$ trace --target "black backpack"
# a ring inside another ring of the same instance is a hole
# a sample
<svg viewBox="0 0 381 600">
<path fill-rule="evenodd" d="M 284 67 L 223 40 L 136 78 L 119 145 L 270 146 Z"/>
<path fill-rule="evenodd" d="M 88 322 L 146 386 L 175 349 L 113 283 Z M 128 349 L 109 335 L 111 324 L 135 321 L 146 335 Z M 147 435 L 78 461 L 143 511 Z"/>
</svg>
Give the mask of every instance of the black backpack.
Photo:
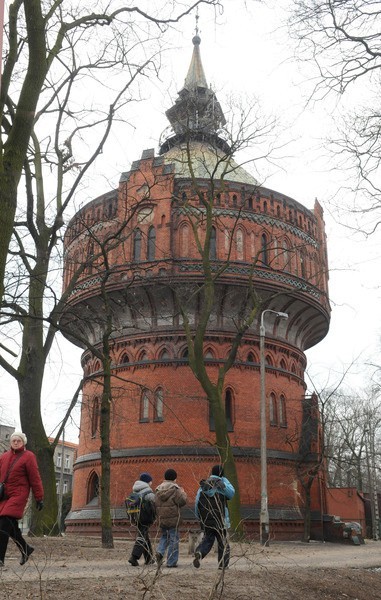
<svg viewBox="0 0 381 600">
<path fill-rule="evenodd" d="M 206 480 L 201 480 L 200 485 L 201 489 L 198 501 L 197 508 L 201 527 L 215 527 L 222 530 L 225 526 L 225 509 L 227 505 L 227 499 L 222 492 L 224 485 L 220 479 L 216 478 L 209 478 Z M 206 492 L 214 492 L 211 496 Z"/>
<path fill-rule="evenodd" d="M 155 503 L 146 498 L 147 494 L 153 493 L 148 489 L 145 493 L 141 494 L 137 492 L 132 492 L 125 500 L 126 510 L 131 522 L 134 524 L 140 523 L 146 525 L 151 525 L 155 521 L 156 515 Z"/>
</svg>

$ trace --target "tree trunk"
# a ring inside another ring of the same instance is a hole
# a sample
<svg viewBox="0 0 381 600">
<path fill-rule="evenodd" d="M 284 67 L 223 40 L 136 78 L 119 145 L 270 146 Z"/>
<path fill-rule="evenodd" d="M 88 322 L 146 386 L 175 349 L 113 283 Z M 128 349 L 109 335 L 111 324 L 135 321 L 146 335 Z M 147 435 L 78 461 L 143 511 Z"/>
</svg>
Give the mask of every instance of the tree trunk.
<svg viewBox="0 0 381 600">
<path fill-rule="evenodd" d="M 114 548 L 113 540 L 110 499 L 111 461 L 110 437 L 111 397 L 111 362 L 109 356 L 103 359 L 104 377 L 100 421 L 100 426 L 101 446 L 100 450 L 101 456 L 101 516 L 102 548 Z"/>
<path fill-rule="evenodd" d="M 236 491 L 234 497 L 229 503 L 229 511 L 232 528 L 236 537 L 240 538 L 243 534 L 243 529 L 240 508 L 240 499 L 239 486 L 237 472 L 234 458 L 230 442 L 229 434 L 227 429 L 226 416 L 221 394 L 216 387 L 213 395 L 209 395 L 209 401 L 215 424 L 216 440 L 216 446 L 227 477 L 234 487 Z"/>
<path fill-rule="evenodd" d="M 35 536 L 58 535 L 57 512 L 57 501 L 54 464 L 53 457 L 54 452 L 48 441 L 41 418 L 40 405 L 40 394 L 41 386 L 40 382 L 43 370 L 42 365 L 32 368 L 33 362 L 33 349 L 29 355 L 30 367 L 26 376 L 19 380 L 20 408 L 20 418 L 22 430 L 27 435 L 28 441 L 27 447 L 36 454 L 44 489 L 44 508 L 41 512 L 34 511 L 35 507 L 33 503 L 32 519 L 30 529 Z"/>
</svg>

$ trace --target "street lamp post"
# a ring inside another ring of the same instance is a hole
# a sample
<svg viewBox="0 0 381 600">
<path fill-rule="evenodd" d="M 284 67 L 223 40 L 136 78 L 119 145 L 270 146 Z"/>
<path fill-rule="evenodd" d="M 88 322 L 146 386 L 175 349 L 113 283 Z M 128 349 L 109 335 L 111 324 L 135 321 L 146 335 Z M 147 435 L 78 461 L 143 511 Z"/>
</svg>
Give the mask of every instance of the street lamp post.
<svg viewBox="0 0 381 600">
<path fill-rule="evenodd" d="M 278 318 L 288 319 L 288 313 L 274 311 L 266 308 L 261 314 L 260 325 L 260 424 L 261 438 L 260 443 L 261 473 L 261 500 L 260 523 L 260 541 L 261 545 L 269 545 L 269 516 L 268 505 L 267 482 L 267 448 L 266 429 L 267 425 L 266 418 L 266 402 L 265 379 L 265 334 L 264 317 L 266 313 L 273 313 Z"/>
</svg>

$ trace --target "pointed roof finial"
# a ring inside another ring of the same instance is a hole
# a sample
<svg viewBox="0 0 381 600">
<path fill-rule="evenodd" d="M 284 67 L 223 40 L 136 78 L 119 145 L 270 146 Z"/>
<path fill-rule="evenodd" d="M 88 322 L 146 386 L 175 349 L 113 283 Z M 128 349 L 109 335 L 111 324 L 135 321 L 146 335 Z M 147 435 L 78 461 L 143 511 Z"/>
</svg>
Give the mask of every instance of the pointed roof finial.
<svg viewBox="0 0 381 600">
<path fill-rule="evenodd" d="M 201 60 L 200 49 L 201 39 L 199 35 L 198 18 L 199 20 L 198 7 L 195 18 L 196 20 L 195 34 L 192 40 L 194 46 L 193 53 L 190 66 L 184 84 L 184 88 L 190 90 L 197 88 L 197 87 L 206 88 L 208 87 Z"/>
<path fill-rule="evenodd" d="M 198 12 L 198 5 L 196 9 L 196 14 L 195 18 L 196 22 L 195 32 L 195 36 L 198 36 L 199 31 L 198 28 L 199 13 Z"/>
</svg>

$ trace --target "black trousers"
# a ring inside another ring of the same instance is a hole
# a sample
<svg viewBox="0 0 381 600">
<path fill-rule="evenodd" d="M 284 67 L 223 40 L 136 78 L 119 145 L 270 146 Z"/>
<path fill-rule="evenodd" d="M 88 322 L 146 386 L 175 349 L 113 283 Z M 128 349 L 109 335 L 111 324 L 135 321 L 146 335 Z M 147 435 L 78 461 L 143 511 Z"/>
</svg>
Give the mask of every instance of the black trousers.
<svg viewBox="0 0 381 600">
<path fill-rule="evenodd" d="M 4 562 L 5 557 L 8 544 L 9 536 L 13 539 L 19 548 L 22 553 L 26 553 L 28 546 L 27 542 L 23 537 L 20 529 L 18 525 L 18 520 L 14 518 L 6 516 L 0 516 L 0 561 Z"/>
<path fill-rule="evenodd" d="M 215 540 L 217 540 L 218 552 L 218 559 L 219 567 L 228 568 L 230 557 L 230 547 L 228 541 L 227 530 L 216 527 L 204 526 L 204 536 L 194 552 L 200 552 L 203 559 L 208 554 L 213 546 Z"/>
<path fill-rule="evenodd" d="M 138 530 L 137 535 L 132 551 L 131 555 L 138 560 L 143 554 L 146 563 L 150 562 L 153 558 L 151 542 L 149 536 L 149 525 L 138 524 L 137 527 Z"/>
</svg>

